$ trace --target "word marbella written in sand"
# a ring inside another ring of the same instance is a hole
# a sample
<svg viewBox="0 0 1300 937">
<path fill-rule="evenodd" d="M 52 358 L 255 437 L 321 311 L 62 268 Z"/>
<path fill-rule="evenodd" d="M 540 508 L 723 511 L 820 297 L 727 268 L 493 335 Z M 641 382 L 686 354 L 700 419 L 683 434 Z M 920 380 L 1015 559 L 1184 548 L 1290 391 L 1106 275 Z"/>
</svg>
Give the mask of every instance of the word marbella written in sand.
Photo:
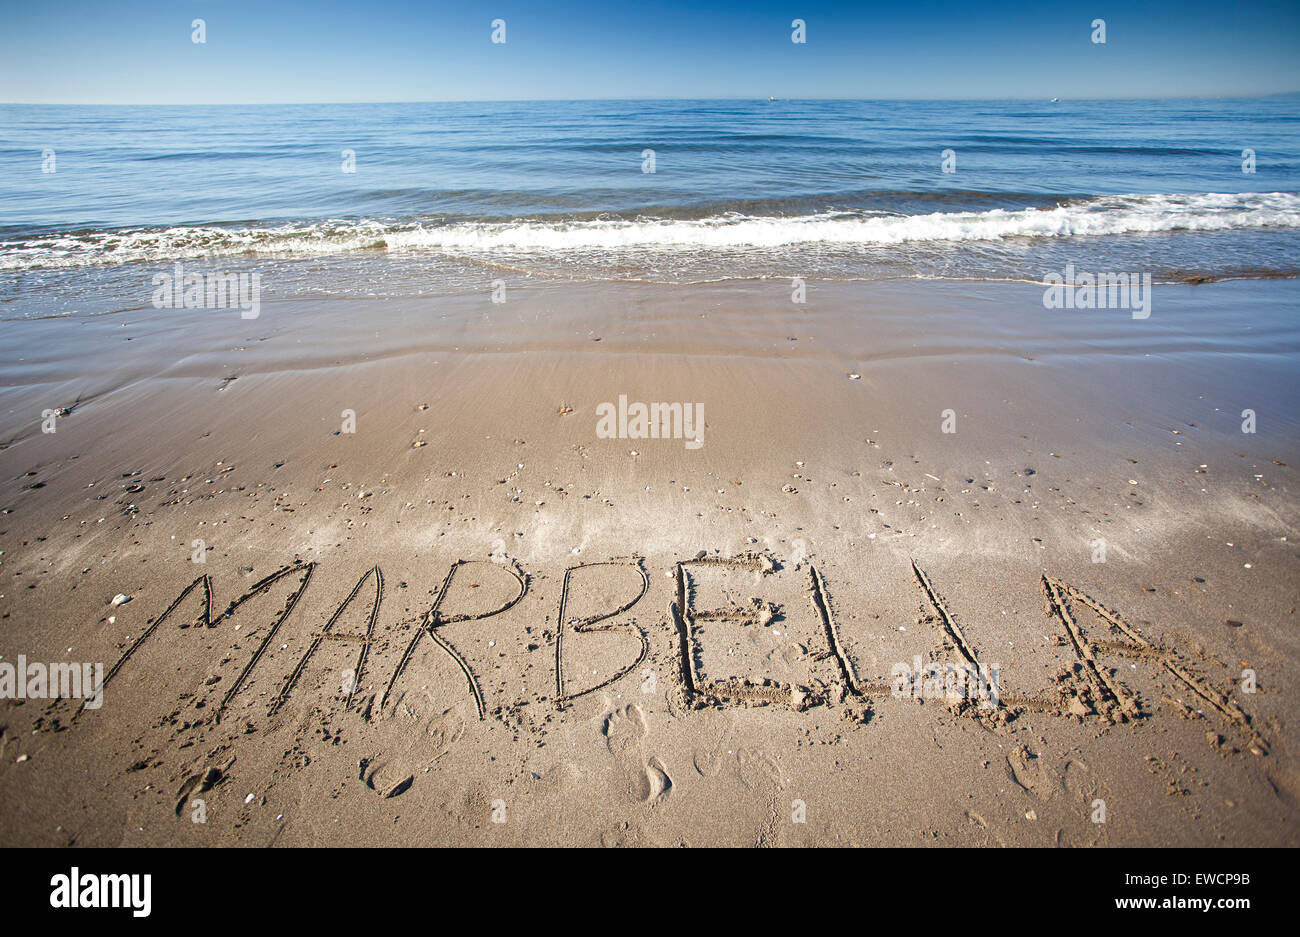
<svg viewBox="0 0 1300 937">
<path fill-rule="evenodd" d="M 950 665 L 895 666 L 889 675 L 863 679 L 843 645 L 825 580 L 811 563 L 785 568 L 766 555 L 699 556 L 667 570 L 675 588 L 667 622 L 659 623 L 672 634 L 678 687 L 688 706 L 777 703 L 801 710 L 817 704 L 865 703 L 877 697 L 920 697 L 918 679 L 934 677 L 942 697 L 982 718 L 1003 721 L 1024 710 L 1122 723 L 1142 715 L 1139 699 L 1100 662 L 1105 656 L 1136 660 L 1195 694 L 1243 737 L 1250 752 L 1265 755 L 1269 746 L 1234 699 L 1215 689 L 1178 650 L 1151 642 L 1116 613 L 1075 587 L 1044 574 L 1041 581 L 1050 615 L 1060 623 L 1062 643 L 1076 658 L 1048 687 L 1032 694 L 1008 692 L 996 686 L 998 667 L 982 663 L 978 649 L 918 563 L 910 563 L 916 586 L 933 611 L 937 656 L 948 655 Z M 222 660 L 242 668 L 208 712 L 218 718 L 249 684 L 256 668 L 280 672 L 268 714 L 273 715 L 289 700 L 324 643 L 354 647 L 356 655 L 342 684 L 345 706 L 350 708 L 364 680 L 371 681 L 379 707 L 385 706 L 423 641 L 437 647 L 456 663 L 482 720 L 489 711 L 479 675 L 461 650 L 446 635 L 445 626 L 487 622 L 507 615 L 528 594 L 530 577 L 518 564 L 496 555 L 490 560 L 455 560 L 411 634 L 387 634 L 379 627 L 385 580 L 378 565 L 365 572 L 288 670 L 289 661 L 271 662 L 290 645 L 276 640 L 314 578 L 316 562 L 290 564 L 263 578 L 214 617 L 212 576 L 199 575 L 126 649 L 103 679 L 102 693 L 145 645 L 175 641 L 177 633 L 205 634 L 238 617 L 250 619 L 245 604 L 283 581 L 294 589 L 242 663 L 231 650 Z M 650 640 L 633 612 L 649 592 L 650 579 L 640 558 L 583 563 L 564 569 L 554 635 L 544 629 L 547 644 L 527 643 L 527 652 L 553 655 L 554 703 L 559 706 L 637 674 L 645 687 Z M 710 571 L 748 577 L 758 592 L 781 569 L 802 577 L 814 624 L 806 630 L 810 658 L 822 669 L 805 682 L 782 682 L 760 673 L 710 675 L 704 668 L 709 642 L 726 629 L 769 626 L 779 605 L 759 598 L 715 608 L 701 607 L 698 578 Z M 580 637 L 598 632 L 627 635 L 630 640 L 620 667 L 580 680 L 565 677 L 569 648 Z M 605 595 L 603 606 L 579 617 L 569 611 L 574 576 L 621 572 L 629 584 L 623 594 Z M 455 608 L 469 592 L 458 584 L 475 590 L 492 576 L 504 590 L 494 606 L 471 611 Z M 353 606 L 364 615 L 364 630 L 341 631 L 338 623 Z M 372 647 L 395 636 L 393 662 L 377 664 Z M 1105 636 L 1093 641 L 1076 616 L 1094 613 Z M 993 692 L 954 701 L 953 685 L 987 689 L 992 674 Z M 185 622 L 177 612 L 192 597 L 202 605 L 195 619 Z M 504 633 L 495 621 L 484 633 L 499 639 Z M 257 622 L 242 634 L 252 638 Z"/>
</svg>

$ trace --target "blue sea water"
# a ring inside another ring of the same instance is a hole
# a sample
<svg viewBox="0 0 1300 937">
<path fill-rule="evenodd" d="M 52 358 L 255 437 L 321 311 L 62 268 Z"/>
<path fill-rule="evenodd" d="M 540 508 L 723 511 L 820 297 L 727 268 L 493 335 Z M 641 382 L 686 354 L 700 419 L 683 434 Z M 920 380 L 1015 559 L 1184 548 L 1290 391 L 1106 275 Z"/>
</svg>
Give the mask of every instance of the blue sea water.
<svg viewBox="0 0 1300 937">
<path fill-rule="evenodd" d="M 530 274 L 681 282 L 764 275 L 867 279 L 898 276 L 1035 279 L 1064 266 L 1149 272 L 1159 280 L 1300 274 L 1300 96 L 1247 100 L 1091 101 L 610 101 L 187 107 L 0 106 L 0 299 L 83 288 L 89 277 L 105 285 L 163 263 L 187 260 L 284 274 L 264 277 L 288 292 L 373 291 L 377 268 L 391 290 L 436 276 L 470 281 L 502 268 Z M 1254 172 L 1243 172 L 1247 149 L 1254 153 Z"/>
</svg>

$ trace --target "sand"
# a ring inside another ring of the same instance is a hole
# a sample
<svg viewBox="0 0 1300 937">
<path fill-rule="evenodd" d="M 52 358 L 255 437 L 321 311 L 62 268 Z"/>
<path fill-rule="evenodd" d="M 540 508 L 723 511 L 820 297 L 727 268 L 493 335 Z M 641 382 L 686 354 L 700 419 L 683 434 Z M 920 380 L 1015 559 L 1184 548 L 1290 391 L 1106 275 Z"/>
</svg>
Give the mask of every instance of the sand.
<svg viewBox="0 0 1300 937">
<path fill-rule="evenodd" d="M 0 661 L 99 662 L 109 677 L 98 710 L 67 700 L 0 700 L 0 836 L 11 845 L 1297 845 L 1296 681 L 1297 335 L 1287 319 L 1300 291 L 1290 280 L 1157 287 L 1151 320 L 1112 310 L 1045 310 L 1032 283 L 811 283 L 806 305 L 791 304 L 788 280 L 697 286 L 547 282 L 512 288 L 504 305 L 484 293 L 401 300 L 265 301 L 256 321 L 232 311 L 156 310 L 2 323 L 14 355 L 0 370 Z M 701 439 L 603 438 L 597 408 L 620 399 L 703 406 Z M 996 670 L 997 701 L 899 687 L 898 666 Z M 42 410 L 63 408 L 54 433 L 41 432 Z M 1257 432 L 1240 431 L 1246 408 L 1256 411 Z"/>
</svg>

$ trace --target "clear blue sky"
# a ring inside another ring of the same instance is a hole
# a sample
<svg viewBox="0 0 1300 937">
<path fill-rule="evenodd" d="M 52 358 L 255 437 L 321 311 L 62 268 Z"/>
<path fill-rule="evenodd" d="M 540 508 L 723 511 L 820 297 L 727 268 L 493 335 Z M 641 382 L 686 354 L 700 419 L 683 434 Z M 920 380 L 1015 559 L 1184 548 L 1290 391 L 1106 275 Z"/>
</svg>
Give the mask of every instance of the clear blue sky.
<svg viewBox="0 0 1300 937">
<path fill-rule="evenodd" d="M 842 98 L 1076 98 L 1263 95 L 1300 90 L 1300 2 L 1265 0 L 1257 3 L 1108 0 L 1022 2 L 922 0 L 844 3 L 744 0 L 698 4 L 682 2 L 543 2 L 364 0 L 181 0 L 32 2 L 4 0 L 0 3 L 0 101 L 52 103 L 219 103 L 721 97 Z M 491 20 L 507 21 L 507 43 L 490 43 Z M 1092 20 L 1106 19 L 1107 44 L 1090 42 Z M 206 20 L 207 44 L 191 43 L 191 20 Z M 791 43 L 791 20 L 807 22 L 807 44 Z"/>
</svg>

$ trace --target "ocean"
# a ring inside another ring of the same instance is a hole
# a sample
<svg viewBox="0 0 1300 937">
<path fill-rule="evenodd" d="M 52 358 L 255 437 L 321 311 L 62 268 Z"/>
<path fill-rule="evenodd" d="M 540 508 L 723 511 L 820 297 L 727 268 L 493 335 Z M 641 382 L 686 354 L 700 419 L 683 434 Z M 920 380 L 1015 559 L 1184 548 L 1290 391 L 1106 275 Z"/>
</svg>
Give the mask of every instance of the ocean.
<svg viewBox="0 0 1300 937">
<path fill-rule="evenodd" d="M 1300 96 L 1246 100 L 1084 101 L 607 101 L 188 107 L 0 106 L 0 317 L 92 314 L 148 305 L 150 277 L 181 262 L 198 269 L 259 273 L 265 297 L 418 295 L 486 286 L 497 278 L 563 278 L 691 283 L 760 277 L 853 280 L 906 277 L 1038 281 L 1065 268 L 1150 274 L 1156 283 L 1300 275 Z"/>
</svg>

